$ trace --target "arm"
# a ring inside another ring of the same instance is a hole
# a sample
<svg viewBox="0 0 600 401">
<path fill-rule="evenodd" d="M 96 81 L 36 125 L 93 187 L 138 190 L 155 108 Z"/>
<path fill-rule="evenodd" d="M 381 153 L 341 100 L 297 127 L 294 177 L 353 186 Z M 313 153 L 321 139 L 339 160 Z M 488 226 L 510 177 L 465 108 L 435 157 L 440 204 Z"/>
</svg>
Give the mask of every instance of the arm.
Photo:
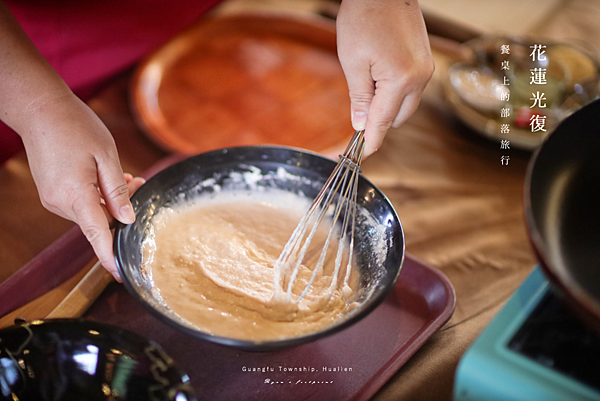
<svg viewBox="0 0 600 401">
<path fill-rule="evenodd" d="M 376 151 L 380 146 L 388 129 L 392 127 L 398 127 L 412 115 L 418 106 L 423 91 L 434 71 L 434 66 L 424 21 L 416 0 L 343 0 L 337 18 L 338 55 L 348 83 L 350 96 L 352 121 L 355 130 L 365 129 L 365 157 Z"/>
<path fill-rule="evenodd" d="M 142 179 L 123 175 L 114 141 L 109 131 L 91 109 L 75 96 L 65 83 L 35 48 L 5 5 L 0 0 L 0 94 L 0 118 L 20 135 L 24 143 L 33 177 L 44 207 L 57 215 L 76 222 L 92 245 L 101 263 L 118 279 L 118 275 L 112 249 L 112 237 L 103 203 L 110 214 L 123 223 L 132 223 L 135 218 L 128 195 L 143 183 Z"/>
</svg>

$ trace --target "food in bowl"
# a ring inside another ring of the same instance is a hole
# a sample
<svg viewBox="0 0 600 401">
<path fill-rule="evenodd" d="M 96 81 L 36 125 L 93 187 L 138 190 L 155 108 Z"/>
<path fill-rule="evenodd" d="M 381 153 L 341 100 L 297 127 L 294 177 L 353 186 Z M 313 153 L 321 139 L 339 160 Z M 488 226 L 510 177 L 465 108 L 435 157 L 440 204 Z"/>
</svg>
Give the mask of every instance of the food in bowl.
<svg viewBox="0 0 600 401">
<path fill-rule="evenodd" d="M 325 262 L 306 295 L 300 301 L 296 301 L 309 281 L 325 243 L 329 229 L 326 221 L 321 224 L 308 249 L 309 258 L 301 266 L 293 287 L 293 296 L 290 300 L 274 298 L 275 282 L 275 263 L 310 202 L 306 198 L 284 191 L 271 190 L 255 193 L 230 191 L 211 197 L 200 197 L 191 202 L 171 208 L 164 208 L 153 220 L 152 228 L 144 243 L 143 269 L 152 279 L 161 298 L 174 313 L 207 333 L 242 340 L 271 340 L 296 336 L 318 330 L 332 323 L 355 306 L 354 297 L 358 272 L 351 268 L 346 280 L 347 256 L 341 264 L 341 271 L 336 279 L 333 274 L 338 243 L 336 235 L 329 244 Z"/>
</svg>

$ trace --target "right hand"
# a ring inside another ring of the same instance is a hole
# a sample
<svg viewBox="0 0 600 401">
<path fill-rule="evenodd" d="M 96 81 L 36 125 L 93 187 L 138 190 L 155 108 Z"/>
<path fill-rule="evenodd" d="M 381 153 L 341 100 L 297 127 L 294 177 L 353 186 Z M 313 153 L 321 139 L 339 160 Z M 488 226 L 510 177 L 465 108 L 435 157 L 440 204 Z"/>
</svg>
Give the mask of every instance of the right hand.
<svg viewBox="0 0 600 401">
<path fill-rule="evenodd" d="M 351 103 L 352 124 L 355 130 L 365 130 L 365 146 L 363 158 L 367 157 L 380 147 L 389 128 L 401 126 L 417 109 L 422 94 L 434 71 L 434 65 L 426 29 L 417 1 L 380 0 L 343 0 L 337 18 L 337 32 L 338 54 L 348 85 Z"/>
</svg>

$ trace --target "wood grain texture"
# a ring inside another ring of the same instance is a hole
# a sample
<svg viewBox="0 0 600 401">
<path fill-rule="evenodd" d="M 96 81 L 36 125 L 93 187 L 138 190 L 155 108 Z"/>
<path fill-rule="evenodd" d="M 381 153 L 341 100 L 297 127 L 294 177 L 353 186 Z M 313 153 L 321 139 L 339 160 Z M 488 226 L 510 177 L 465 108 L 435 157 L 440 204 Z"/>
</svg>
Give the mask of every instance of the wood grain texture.
<svg viewBox="0 0 600 401">
<path fill-rule="evenodd" d="M 221 16 L 203 20 L 148 58 L 138 69 L 132 84 L 132 98 L 138 119 L 149 135 L 161 146 L 168 150 L 184 153 L 196 153 L 224 147 L 261 144 L 275 144 L 306 148 L 310 150 L 321 152 L 348 141 L 352 133 L 347 85 L 336 52 L 335 26 L 332 21 L 316 17 L 283 16 L 268 14 Z"/>
<path fill-rule="evenodd" d="M 82 269 L 76 274 L 62 284 L 16 310 L 0 318 L 0 328 L 11 326 L 16 318 L 22 318 L 28 321 L 45 318 L 64 300 L 96 263 L 96 260 L 92 260 Z"/>
<path fill-rule="evenodd" d="M 97 299 L 104 290 L 108 284 L 114 281 L 113 276 L 97 261 L 87 273 L 56 307 L 45 317 L 48 318 L 70 318 L 81 317 Z"/>
</svg>

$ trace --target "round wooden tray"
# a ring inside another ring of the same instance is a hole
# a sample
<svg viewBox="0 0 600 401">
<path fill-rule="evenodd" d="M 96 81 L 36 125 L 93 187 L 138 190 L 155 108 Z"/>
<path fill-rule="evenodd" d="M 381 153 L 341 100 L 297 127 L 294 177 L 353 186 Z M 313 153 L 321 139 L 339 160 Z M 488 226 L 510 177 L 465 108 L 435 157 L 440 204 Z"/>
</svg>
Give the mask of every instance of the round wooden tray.
<svg viewBox="0 0 600 401">
<path fill-rule="evenodd" d="M 350 104 L 347 85 L 336 52 L 335 23 L 319 18 L 262 14 L 218 16 L 204 19 L 172 40 L 153 54 L 138 67 L 132 82 L 131 94 L 134 112 L 141 126 L 154 141 L 166 150 L 183 153 L 197 153 L 225 147 L 261 144 L 274 144 L 298 147 L 324 153 L 348 141 L 353 131 L 350 120 Z"/>
</svg>

